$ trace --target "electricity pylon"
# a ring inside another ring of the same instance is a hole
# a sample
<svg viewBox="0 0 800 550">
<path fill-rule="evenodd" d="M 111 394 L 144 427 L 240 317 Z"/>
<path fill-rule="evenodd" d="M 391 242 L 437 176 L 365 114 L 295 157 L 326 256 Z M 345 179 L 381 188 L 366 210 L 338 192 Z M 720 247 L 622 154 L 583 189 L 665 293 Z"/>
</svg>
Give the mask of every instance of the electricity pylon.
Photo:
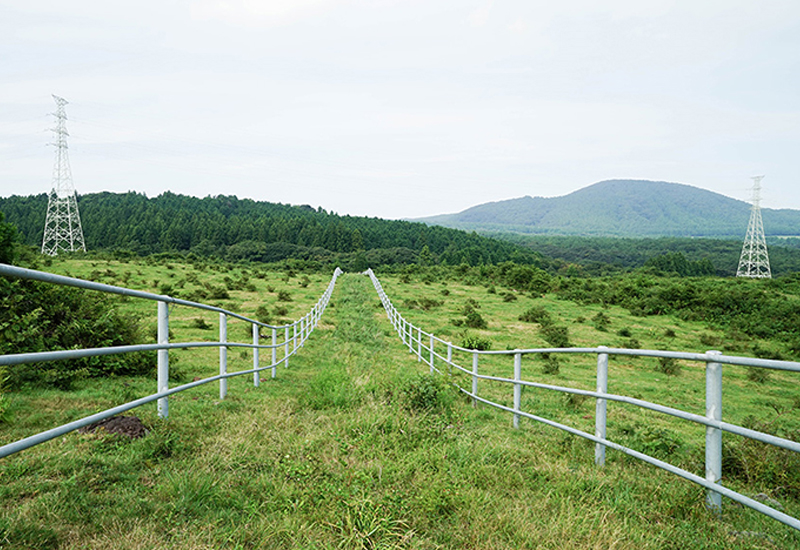
<svg viewBox="0 0 800 550">
<path fill-rule="evenodd" d="M 86 251 L 78 208 L 76 192 L 73 182 L 69 162 L 68 153 L 65 106 L 68 102 L 63 98 L 53 95 L 58 109 L 53 114 L 56 118 L 56 126 L 52 129 L 55 134 L 56 157 L 53 172 L 52 188 L 50 192 L 45 224 L 41 254 L 56 256 L 60 250 L 70 252 L 78 250 Z"/>
<path fill-rule="evenodd" d="M 749 223 L 737 271 L 737 277 L 762 278 L 771 278 L 771 273 L 765 237 L 760 206 L 761 179 L 765 176 L 754 176 L 753 199 Z"/>
</svg>

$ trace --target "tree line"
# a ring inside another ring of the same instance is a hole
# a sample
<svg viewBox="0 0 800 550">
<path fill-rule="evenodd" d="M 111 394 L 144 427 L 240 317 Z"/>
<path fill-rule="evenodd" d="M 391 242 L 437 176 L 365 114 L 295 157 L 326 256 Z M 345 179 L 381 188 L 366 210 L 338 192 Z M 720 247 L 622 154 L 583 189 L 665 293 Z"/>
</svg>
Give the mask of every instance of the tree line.
<svg viewBox="0 0 800 550">
<path fill-rule="evenodd" d="M 105 192 L 80 196 L 78 202 L 87 249 L 126 252 L 137 255 L 177 252 L 192 252 L 200 256 L 215 256 L 223 259 L 271 262 L 289 258 L 329 260 L 340 254 L 362 254 L 366 262 L 382 264 L 405 263 L 427 261 L 452 265 L 464 263 L 471 265 L 490 264 L 506 261 L 527 264 L 541 262 L 539 253 L 509 243 L 462 231 L 419 223 L 340 215 L 317 208 L 256 201 L 229 196 L 197 198 L 167 192 L 153 198 L 134 192 L 119 194 Z M 0 197 L 0 212 L 4 212 L 8 221 L 16 225 L 23 243 L 35 247 L 41 244 L 48 195 Z"/>
</svg>

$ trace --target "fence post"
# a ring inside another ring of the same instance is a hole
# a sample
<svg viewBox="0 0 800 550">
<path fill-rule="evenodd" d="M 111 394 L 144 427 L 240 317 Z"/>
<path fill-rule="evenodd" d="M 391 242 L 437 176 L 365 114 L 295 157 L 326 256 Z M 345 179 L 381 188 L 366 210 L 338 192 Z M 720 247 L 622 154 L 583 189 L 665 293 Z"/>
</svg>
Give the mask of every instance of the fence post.
<svg viewBox="0 0 800 550">
<path fill-rule="evenodd" d="M 520 416 L 518 413 L 520 409 L 521 393 L 521 384 L 519 383 L 521 379 L 521 360 L 522 354 L 518 352 L 514 354 L 514 378 L 515 382 L 513 392 L 514 409 L 515 413 L 513 416 L 513 426 L 515 429 L 519 429 L 519 422 Z"/>
<path fill-rule="evenodd" d="M 220 312 L 220 341 L 222 345 L 220 347 L 220 375 L 223 375 L 227 373 L 227 347 L 224 345 L 227 341 L 227 319 L 226 314 Z M 227 378 L 220 378 L 220 401 L 225 398 L 227 391 Z"/>
<path fill-rule="evenodd" d="M 452 343 L 448 341 L 447 346 L 447 356 L 448 370 L 448 374 L 452 375 Z"/>
<path fill-rule="evenodd" d="M 722 418 L 722 365 L 718 362 L 708 362 L 706 366 L 706 419 L 719 422 Z M 705 466 L 706 480 L 712 483 L 719 483 L 721 478 L 722 452 L 722 433 L 721 429 L 706 425 L 706 461 Z M 707 508 L 718 511 L 721 507 L 721 494 L 712 490 L 708 490 L 706 500 Z M 717 356 L 722 353 L 713 349 L 706 353 L 707 356 Z"/>
<path fill-rule="evenodd" d="M 285 326 L 284 336 L 285 340 L 284 345 L 284 359 L 285 357 L 284 366 L 287 369 L 289 365 L 289 354 L 290 356 L 289 345 L 290 340 L 289 333 L 289 325 Z"/>
<path fill-rule="evenodd" d="M 473 407 L 477 407 L 477 400 L 478 380 L 477 376 L 478 372 L 478 352 L 474 350 L 473 355 L 473 363 L 472 390 L 473 398 L 472 403 Z"/>
<path fill-rule="evenodd" d="M 158 393 L 168 390 L 169 368 L 168 349 L 158 350 L 157 357 L 157 389 Z M 157 334 L 158 344 L 169 344 L 169 316 L 168 303 L 159 300 L 158 305 L 158 323 Z M 157 404 L 158 416 L 162 418 L 168 418 L 168 397 L 159 398 Z"/>
<path fill-rule="evenodd" d="M 601 346 L 597 349 L 601 351 L 598 355 L 597 362 L 597 373 L 596 388 L 598 393 L 607 393 L 608 387 L 608 353 L 604 353 L 603 350 L 607 350 L 607 346 Z M 595 436 L 602 439 L 606 439 L 607 431 L 607 400 L 602 398 L 596 398 L 596 419 Z M 595 452 L 595 463 L 599 466 L 604 467 L 606 446 L 600 443 L 596 443 Z"/>
<path fill-rule="evenodd" d="M 253 322 L 252 327 L 253 342 L 254 346 L 259 346 L 259 331 L 260 327 Z M 260 351 L 258 347 L 253 347 L 253 366 L 254 370 L 259 368 L 259 361 Z M 253 376 L 254 387 L 259 387 L 260 383 L 260 372 L 257 370 L 254 371 Z"/>
<path fill-rule="evenodd" d="M 430 360 L 429 362 L 430 366 L 430 374 L 433 374 L 435 369 L 434 368 L 434 357 L 435 359 L 434 350 L 434 338 L 433 334 L 430 334 L 430 340 L 429 338 L 430 348 L 430 356 L 429 354 Z"/>
<path fill-rule="evenodd" d="M 271 377 L 274 378 L 276 377 L 276 371 L 277 349 L 277 334 L 276 329 L 277 328 L 273 327 L 271 333 L 271 343 L 272 347 L 271 360 L 272 368 Z"/>
<path fill-rule="evenodd" d="M 418 362 L 422 362 L 422 348 L 421 339 L 422 333 L 421 328 L 417 327 L 417 350 Z"/>
</svg>

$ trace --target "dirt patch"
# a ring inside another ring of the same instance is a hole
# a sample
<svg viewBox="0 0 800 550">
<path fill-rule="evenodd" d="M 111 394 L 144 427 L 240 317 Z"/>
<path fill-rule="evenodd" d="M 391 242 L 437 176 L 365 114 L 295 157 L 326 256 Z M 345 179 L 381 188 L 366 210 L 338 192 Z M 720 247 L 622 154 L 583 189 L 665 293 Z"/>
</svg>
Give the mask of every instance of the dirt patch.
<svg viewBox="0 0 800 550">
<path fill-rule="evenodd" d="M 102 428 L 108 433 L 124 435 L 132 439 L 144 437 L 148 431 L 137 416 L 115 416 L 98 422 L 79 429 L 79 433 L 92 433 Z"/>
</svg>

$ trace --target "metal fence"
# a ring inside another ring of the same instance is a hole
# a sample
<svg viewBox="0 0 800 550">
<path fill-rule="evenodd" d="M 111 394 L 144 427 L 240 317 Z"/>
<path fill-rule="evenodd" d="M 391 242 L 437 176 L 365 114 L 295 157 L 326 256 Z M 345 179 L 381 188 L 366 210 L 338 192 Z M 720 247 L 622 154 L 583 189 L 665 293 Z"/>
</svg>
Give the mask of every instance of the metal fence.
<svg viewBox="0 0 800 550">
<path fill-rule="evenodd" d="M 168 396 L 218 380 L 220 400 L 226 398 L 228 378 L 252 373 L 254 386 L 259 387 L 261 372 L 269 369 L 274 379 L 278 364 L 288 367 L 289 359 L 305 342 L 316 327 L 328 304 L 337 280 L 343 272 L 337 267 L 326 290 L 307 314 L 292 323 L 276 326 L 260 322 L 221 308 L 185 300 L 18 267 L 0 264 L 0 275 L 33 280 L 149 300 L 157 301 L 157 344 L 148 344 L 4 355 L 0 356 L 0 366 L 11 366 L 19 364 L 157 350 L 157 391 L 153 394 L 83 418 L 0 447 L 0 458 L 13 454 L 80 428 L 157 400 L 158 415 L 165 419 L 168 415 Z M 169 304 L 216 312 L 219 316 L 219 342 L 191 342 L 169 343 Z M 170 389 L 168 385 L 169 375 L 169 350 L 218 346 L 219 350 L 219 375 L 195 381 Z M 227 372 L 227 349 L 233 347 L 253 349 L 253 368 L 245 371 Z M 227 335 L 227 322 L 230 317 L 252 324 L 252 343 L 229 342 Z M 266 366 L 260 366 L 260 349 L 271 349 L 271 362 Z M 263 344 L 259 342 L 261 328 L 271 330 L 271 343 Z"/>
<path fill-rule="evenodd" d="M 483 403 L 512 414 L 514 428 L 518 428 L 521 416 L 595 442 L 595 463 L 600 466 L 604 465 L 606 448 L 611 448 L 663 469 L 706 488 L 706 505 L 713 510 L 720 509 L 722 496 L 754 509 L 795 529 L 800 530 L 800 520 L 721 485 L 722 467 L 722 433 L 727 432 L 800 453 L 800 443 L 722 421 L 722 365 L 736 365 L 795 372 L 800 373 L 800 363 L 794 362 L 727 356 L 717 351 L 709 351 L 703 354 L 654 350 L 617 349 L 604 347 L 592 348 L 559 348 L 521 349 L 505 351 L 482 351 L 460 347 L 422 330 L 405 319 L 392 304 L 374 273 L 369 269 L 366 273 L 370 277 L 384 307 L 388 318 L 404 343 L 419 360 L 429 365 L 431 373 L 451 374 L 453 368 L 471 378 L 471 388 L 466 388 L 454 383 L 459 390 L 471 398 L 474 404 Z M 653 457 L 607 439 L 607 401 L 625 403 L 706 426 L 705 455 L 705 478 Z M 613 355 L 654 357 L 701 362 L 706 364 L 705 416 L 627 396 L 608 393 L 608 359 Z M 523 355 L 543 353 L 558 354 L 592 354 L 597 356 L 596 391 L 591 391 L 521 380 L 521 359 Z M 591 434 L 549 419 L 520 410 L 522 387 L 530 387 L 595 398 L 595 433 Z M 479 365 L 481 356 L 513 356 L 513 379 L 479 373 Z M 512 386 L 513 406 L 509 407 L 480 396 L 478 392 L 480 380 L 501 382 Z M 462 367 L 453 360 L 453 351 L 469 354 L 472 360 L 470 368 Z M 448 366 L 448 373 L 436 365 Z"/>
</svg>

